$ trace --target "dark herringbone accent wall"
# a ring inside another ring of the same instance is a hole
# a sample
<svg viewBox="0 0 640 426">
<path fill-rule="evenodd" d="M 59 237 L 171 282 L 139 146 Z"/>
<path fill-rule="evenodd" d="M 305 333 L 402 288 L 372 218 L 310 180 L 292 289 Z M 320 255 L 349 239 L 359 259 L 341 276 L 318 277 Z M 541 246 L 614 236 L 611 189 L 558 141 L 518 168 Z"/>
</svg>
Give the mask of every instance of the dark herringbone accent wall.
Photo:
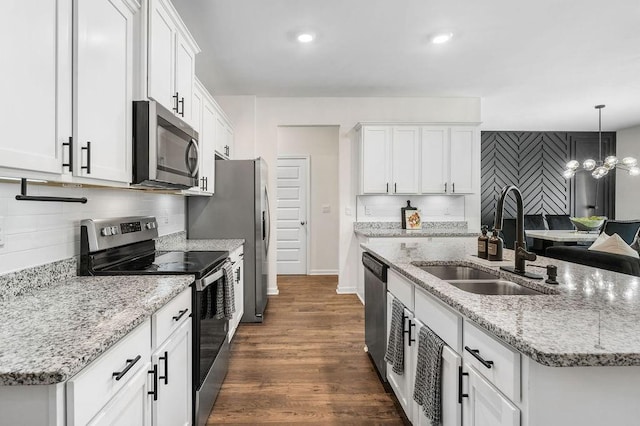
<svg viewBox="0 0 640 426">
<path fill-rule="evenodd" d="M 493 225 L 495 206 L 502 187 L 512 184 L 517 186 L 522 192 L 525 209 L 525 214 L 570 214 L 570 185 L 561 174 L 570 155 L 570 139 L 568 134 L 563 132 L 489 132 L 482 132 L 481 140 L 482 200 L 481 206 L 482 224 Z M 516 213 L 515 200 L 505 203 L 505 217 L 515 217 Z"/>
</svg>

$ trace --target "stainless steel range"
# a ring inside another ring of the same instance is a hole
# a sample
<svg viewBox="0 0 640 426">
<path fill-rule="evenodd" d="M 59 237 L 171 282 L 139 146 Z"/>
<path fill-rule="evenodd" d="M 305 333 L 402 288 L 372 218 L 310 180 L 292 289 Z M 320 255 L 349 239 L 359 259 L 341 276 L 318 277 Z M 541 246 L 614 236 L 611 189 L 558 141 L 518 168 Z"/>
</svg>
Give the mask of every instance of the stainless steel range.
<svg viewBox="0 0 640 426">
<path fill-rule="evenodd" d="M 216 294 L 214 286 L 223 285 L 223 263 L 228 257 L 228 251 L 156 251 L 154 238 L 158 236 L 156 218 L 148 217 L 124 217 L 108 219 L 90 219 L 81 221 L 81 242 L 80 275 L 190 274 L 196 276 L 192 287 L 193 375 L 193 425 L 204 425 L 214 403 L 227 371 L 229 356 L 229 345 L 227 337 L 228 323 L 227 319 L 217 319 L 207 311 L 207 299 L 212 294 Z"/>
</svg>

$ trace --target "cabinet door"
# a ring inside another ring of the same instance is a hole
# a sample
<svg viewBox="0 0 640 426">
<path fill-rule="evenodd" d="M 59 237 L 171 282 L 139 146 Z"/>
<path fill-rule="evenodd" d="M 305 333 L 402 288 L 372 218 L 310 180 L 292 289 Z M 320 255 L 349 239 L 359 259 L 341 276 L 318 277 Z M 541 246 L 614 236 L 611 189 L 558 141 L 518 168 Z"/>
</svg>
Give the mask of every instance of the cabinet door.
<svg viewBox="0 0 640 426">
<path fill-rule="evenodd" d="M 450 135 L 450 171 L 451 193 L 474 193 L 474 173 L 475 169 L 473 160 L 475 151 L 479 146 L 479 141 L 477 137 L 477 129 L 473 128 L 457 127 L 452 127 Z"/>
<path fill-rule="evenodd" d="M 469 365 L 466 362 L 463 369 L 468 372 L 468 386 L 467 397 L 463 399 L 463 424 L 473 426 L 520 426 L 520 410 L 504 396 Z"/>
<path fill-rule="evenodd" d="M 215 113 L 215 151 L 221 156 L 227 158 L 227 152 L 226 148 L 227 144 L 227 135 L 226 124 L 224 119 L 216 110 Z"/>
<path fill-rule="evenodd" d="M 175 111 L 177 107 L 176 103 L 174 87 L 175 75 L 175 52 L 176 34 L 174 24 L 170 16 L 160 0 L 151 0 L 149 5 L 148 54 L 148 96 L 160 103 L 168 109 Z"/>
<path fill-rule="evenodd" d="M 229 333 L 229 341 L 231 341 L 236 331 L 244 312 L 244 269 L 243 265 L 244 261 L 243 247 L 238 248 L 232 256 L 234 277 L 234 300 L 236 312 L 234 313 L 230 324 Z"/>
<path fill-rule="evenodd" d="M 201 191 L 205 191 L 205 181 L 202 179 L 204 175 L 203 173 L 204 163 L 202 155 L 203 147 L 204 142 L 202 138 L 202 128 L 201 130 L 202 119 L 203 93 L 194 86 L 192 105 L 192 126 L 198 134 L 198 144 L 200 152 L 199 159 L 199 173 L 200 179 L 197 186 L 191 188 L 191 190 Z"/>
<path fill-rule="evenodd" d="M 193 125 L 192 116 L 192 108 L 193 92 L 195 73 L 195 54 L 178 31 L 176 39 L 175 85 L 175 91 L 177 92 L 179 100 L 178 111 L 178 115 L 188 123 Z"/>
<path fill-rule="evenodd" d="M 206 178 L 205 188 L 206 192 L 214 193 L 215 187 L 215 153 L 216 131 L 216 118 L 217 114 L 213 106 L 209 101 L 205 99 L 202 106 L 202 130 L 199 141 L 200 149 L 201 163 L 200 176 Z"/>
<path fill-rule="evenodd" d="M 118 392 L 96 415 L 88 424 L 91 426 L 101 426 L 130 425 L 151 426 L 151 421 L 150 402 L 153 397 L 147 393 L 150 391 L 149 384 L 149 372 L 151 365 L 148 361 L 145 366 L 122 388 Z"/>
<path fill-rule="evenodd" d="M 189 318 L 180 328 L 176 330 L 152 356 L 152 363 L 158 367 L 158 396 L 156 401 L 152 401 L 153 422 L 154 426 L 166 426 L 189 425 L 191 421 L 192 397 L 191 377 L 192 351 L 192 342 L 191 321 Z"/>
<path fill-rule="evenodd" d="M 444 193 L 451 189 L 448 187 L 449 161 L 448 145 L 449 139 L 449 129 L 446 127 L 423 127 L 421 130 L 421 193 Z"/>
<path fill-rule="evenodd" d="M 458 401 L 458 388 L 459 368 L 462 364 L 462 357 L 447 346 L 443 347 L 442 362 L 442 385 L 441 389 L 442 407 L 442 426 L 460 426 L 462 420 L 461 405 Z M 425 415 L 422 406 L 413 401 L 413 422 L 414 426 L 432 426 L 431 422 Z M 425 326 L 423 323 L 414 318 L 415 328 L 415 336 L 419 336 L 420 329 Z M 417 366 L 418 342 L 415 342 L 415 349 L 412 353 L 412 365 Z M 411 396 L 415 385 L 415 376 L 411 386 Z"/>
<path fill-rule="evenodd" d="M 124 182 L 131 182 L 132 107 L 132 87 L 133 73 L 132 62 L 134 10 L 130 9 L 127 2 L 120 0 L 108 0 L 88 1 L 75 1 L 76 46 L 75 53 L 75 102 L 74 106 L 76 151 L 76 174 L 80 176 Z"/>
<path fill-rule="evenodd" d="M 367 126 L 362 128 L 361 153 L 361 194 L 385 194 L 390 193 L 390 170 L 391 166 L 390 162 L 391 152 L 391 127 L 385 126 Z"/>
<path fill-rule="evenodd" d="M 232 129 L 231 125 L 227 122 L 225 127 L 226 135 L 227 154 L 230 160 L 234 158 L 233 150 L 234 146 L 234 144 L 233 129 Z"/>
<path fill-rule="evenodd" d="M 392 178 L 393 188 L 390 188 L 390 192 L 397 194 L 417 194 L 419 190 L 419 155 L 420 129 L 417 127 L 393 127 L 392 148 Z"/>
<path fill-rule="evenodd" d="M 416 345 L 415 342 L 411 343 L 409 338 L 405 334 L 404 343 L 404 369 L 403 374 L 398 374 L 394 372 L 391 364 L 387 363 L 387 379 L 406 415 L 408 419 L 412 419 L 413 384 L 414 366 L 412 363 L 413 358 L 410 353 Z M 411 329 L 411 337 L 415 339 L 414 331 L 416 327 L 411 327 L 413 319 L 413 313 L 405 308 L 404 312 L 405 318 L 403 326 L 403 330 Z M 388 338 L 391 326 L 393 295 L 387 292 L 387 340 Z"/>
<path fill-rule="evenodd" d="M 55 173 L 62 172 L 62 143 L 67 142 L 71 134 L 71 0 L 54 1 L 46 0 L 27 1 L 9 0 L 3 3 L 0 18 L 0 31 L 4 41 L 2 45 L 2 94 L 3 100 L 0 104 L 0 114 L 3 118 L 3 134 L 0 140 L 0 166 L 14 168 Z"/>
</svg>

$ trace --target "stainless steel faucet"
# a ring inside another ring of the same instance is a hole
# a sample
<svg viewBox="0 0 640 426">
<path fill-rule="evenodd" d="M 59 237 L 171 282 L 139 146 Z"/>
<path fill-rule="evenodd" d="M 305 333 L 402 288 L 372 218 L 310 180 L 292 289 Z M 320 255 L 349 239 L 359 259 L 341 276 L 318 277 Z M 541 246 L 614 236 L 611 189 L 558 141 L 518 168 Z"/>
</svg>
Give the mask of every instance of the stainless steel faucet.
<svg viewBox="0 0 640 426">
<path fill-rule="evenodd" d="M 536 254 L 527 251 L 525 243 L 524 220 L 524 213 L 522 195 L 519 189 L 515 185 L 510 185 L 503 188 L 496 207 L 496 212 L 495 216 L 494 229 L 501 230 L 503 223 L 503 213 L 505 197 L 512 191 L 515 195 L 517 207 L 516 224 L 515 259 L 515 264 L 513 268 L 509 267 L 501 267 L 501 269 L 531 278 L 538 279 L 544 278 L 536 274 L 527 273 L 525 269 L 525 260 L 535 261 L 537 257 Z"/>
</svg>

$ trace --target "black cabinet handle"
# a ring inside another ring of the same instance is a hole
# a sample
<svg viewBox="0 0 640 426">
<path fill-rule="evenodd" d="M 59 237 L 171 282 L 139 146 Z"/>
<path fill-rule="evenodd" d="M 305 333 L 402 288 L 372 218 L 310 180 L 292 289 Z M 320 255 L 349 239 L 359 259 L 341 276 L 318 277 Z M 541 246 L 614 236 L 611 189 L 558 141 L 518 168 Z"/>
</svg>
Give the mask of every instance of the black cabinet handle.
<svg viewBox="0 0 640 426">
<path fill-rule="evenodd" d="M 472 349 L 467 346 L 465 346 L 465 350 L 469 352 L 475 358 L 487 368 L 489 369 L 493 367 L 494 362 L 492 361 L 487 360 L 483 359 L 480 355 L 480 351 L 476 349 Z"/>
<path fill-rule="evenodd" d="M 87 165 L 85 166 L 81 166 L 81 170 L 82 169 L 86 170 L 86 173 L 89 174 L 91 173 L 91 142 L 87 141 L 86 147 L 81 148 L 82 150 L 86 150 L 87 154 Z"/>
<path fill-rule="evenodd" d="M 397 183 L 394 183 L 394 193 L 397 193 Z"/>
<path fill-rule="evenodd" d="M 69 160 L 67 163 L 63 163 L 62 166 L 64 167 L 68 167 L 69 171 L 73 173 L 73 138 L 69 136 L 68 142 L 65 142 L 61 145 L 69 147 L 68 148 L 68 156 Z"/>
<path fill-rule="evenodd" d="M 173 316 L 173 320 L 175 321 L 179 321 L 188 311 L 188 309 L 184 309 L 179 311 L 177 316 Z"/>
<path fill-rule="evenodd" d="M 183 117 L 184 117 L 184 97 L 181 97 L 180 101 L 178 102 L 179 106 L 181 103 L 182 107 L 182 109 L 177 113 Z"/>
<path fill-rule="evenodd" d="M 168 386 L 168 353 L 169 352 L 165 351 L 164 356 L 159 357 L 159 360 L 163 360 L 164 362 L 164 376 L 159 376 L 159 379 L 164 380 L 164 384 Z"/>
<path fill-rule="evenodd" d="M 462 392 L 463 385 L 463 376 L 467 376 L 470 374 L 468 373 L 463 372 L 463 367 L 459 365 L 458 378 L 458 403 L 462 405 L 462 398 L 470 396 L 467 394 Z"/>
<path fill-rule="evenodd" d="M 452 183 L 452 192 L 455 193 L 455 183 Z"/>
<path fill-rule="evenodd" d="M 127 365 L 122 371 L 118 372 L 113 372 L 111 377 L 115 377 L 116 382 L 117 381 L 121 380 L 134 365 L 141 359 L 141 358 L 140 354 L 133 359 L 127 359 L 126 361 Z"/>
<path fill-rule="evenodd" d="M 154 388 L 150 391 L 148 391 L 148 395 L 153 395 L 153 400 L 157 402 L 158 396 L 158 368 L 157 364 L 154 364 L 153 369 L 148 371 L 148 374 L 153 374 L 153 383 Z"/>
<path fill-rule="evenodd" d="M 412 328 L 416 326 L 415 325 L 408 317 L 403 315 L 403 332 L 404 334 L 408 334 L 408 346 L 411 346 L 411 343 L 416 341 L 415 340 L 412 336 Z M 404 319 L 408 319 L 408 329 L 404 331 Z"/>
<path fill-rule="evenodd" d="M 173 108 L 171 109 L 177 113 L 178 113 L 178 109 L 179 101 L 178 102 L 179 97 L 179 93 L 177 92 L 176 91 L 175 95 L 171 96 L 175 99 L 175 107 L 171 107 Z"/>
<path fill-rule="evenodd" d="M 386 183 L 386 191 L 388 194 L 389 190 L 389 185 L 390 184 Z"/>
<path fill-rule="evenodd" d="M 208 177 L 204 177 L 205 189 L 206 192 L 208 189 Z"/>
<path fill-rule="evenodd" d="M 239 283 L 240 281 L 240 268 L 237 268 L 235 272 L 236 272 L 236 283 Z"/>
<path fill-rule="evenodd" d="M 446 194 L 447 190 L 447 184 L 445 181 L 444 186 L 444 191 Z"/>
</svg>

